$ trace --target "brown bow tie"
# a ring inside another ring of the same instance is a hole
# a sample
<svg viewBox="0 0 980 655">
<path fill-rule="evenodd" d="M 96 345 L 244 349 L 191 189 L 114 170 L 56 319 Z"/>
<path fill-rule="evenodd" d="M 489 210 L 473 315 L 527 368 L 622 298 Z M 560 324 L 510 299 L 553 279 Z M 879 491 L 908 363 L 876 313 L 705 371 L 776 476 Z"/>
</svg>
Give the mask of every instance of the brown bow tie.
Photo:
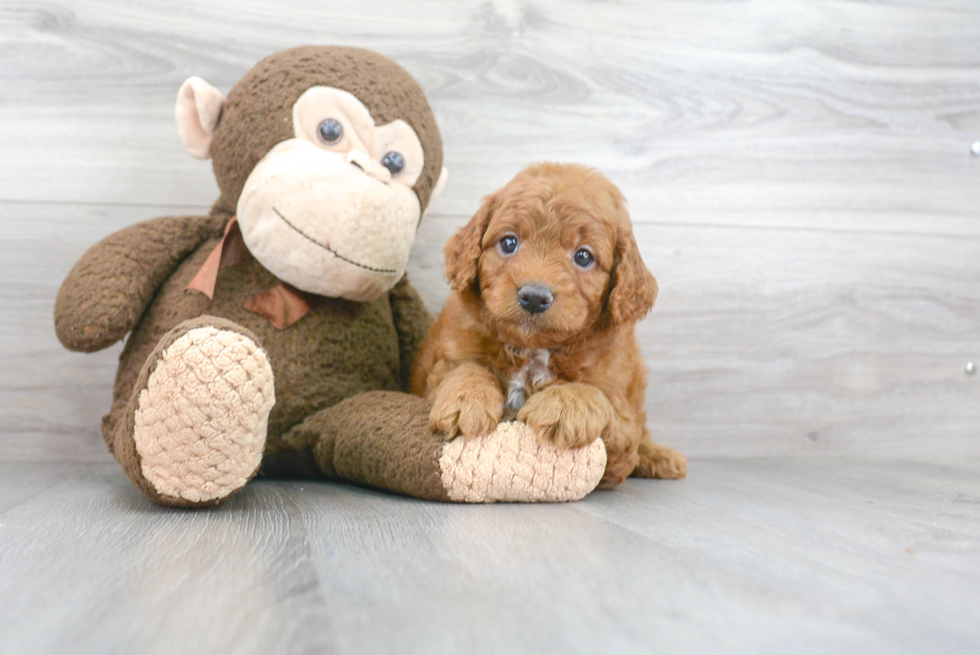
<svg viewBox="0 0 980 655">
<path fill-rule="evenodd" d="M 317 296 L 300 291 L 282 282 L 277 286 L 245 300 L 242 307 L 250 312 L 263 316 L 278 330 L 283 330 L 299 321 L 310 311 Z M 198 272 L 185 289 L 199 291 L 212 300 L 219 271 L 254 258 L 245 245 L 236 217 L 233 217 L 226 226 L 222 239 L 212 251 Z"/>
</svg>

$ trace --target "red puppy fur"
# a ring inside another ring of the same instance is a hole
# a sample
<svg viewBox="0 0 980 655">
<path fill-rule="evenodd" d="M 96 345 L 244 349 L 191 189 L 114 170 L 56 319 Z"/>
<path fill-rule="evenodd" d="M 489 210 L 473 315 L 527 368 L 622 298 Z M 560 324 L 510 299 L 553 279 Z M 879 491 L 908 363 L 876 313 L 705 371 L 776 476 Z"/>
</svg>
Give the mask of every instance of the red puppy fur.
<svg viewBox="0 0 980 655">
<path fill-rule="evenodd" d="M 646 374 L 633 326 L 651 310 L 658 291 L 656 280 L 642 262 L 622 193 L 605 176 L 585 166 L 543 163 L 524 170 L 500 190 L 485 199 L 471 221 L 446 244 L 447 276 L 454 290 L 419 351 L 410 383 L 412 392 L 434 401 L 429 424 L 449 437 L 489 434 L 503 417 L 514 416 L 534 428 L 541 439 L 562 448 L 578 448 L 602 437 L 609 458 L 600 487 L 615 487 L 627 477 L 685 478 L 688 463 L 681 453 L 652 442 L 646 427 L 644 404 Z"/>
</svg>

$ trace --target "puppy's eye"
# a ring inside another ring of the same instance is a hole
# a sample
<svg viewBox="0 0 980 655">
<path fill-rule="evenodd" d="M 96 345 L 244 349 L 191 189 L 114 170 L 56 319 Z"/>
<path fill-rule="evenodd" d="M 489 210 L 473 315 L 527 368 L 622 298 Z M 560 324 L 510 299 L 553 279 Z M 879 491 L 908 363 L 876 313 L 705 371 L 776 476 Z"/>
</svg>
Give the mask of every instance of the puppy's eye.
<svg viewBox="0 0 980 655">
<path fill-rule="evenodd" d="M 516 236 L 510 235 L 505 235 L 500 241 L 498 245 L 500 252 L 504 255 L 510 255 L 517 251 L 518 245 L 518 240 Z"/>
<path fill-rule="evenodd" d="M 581 268 L 589 268 L 594 262 L 594 255 L 588 250 L 583 248 L 576 251 L 573 258 L 574 263 Z"/>
<path fill-rule="evenodd" d="M 342 124 L 337 120 L 333 118 L 329 118 L 322 121 L 318 127 L 318 132 L 321 139 L 325 143 L 332 145 L 339 143 L 342 139 L 344 135 L 344 130 Z"/>
</svg>

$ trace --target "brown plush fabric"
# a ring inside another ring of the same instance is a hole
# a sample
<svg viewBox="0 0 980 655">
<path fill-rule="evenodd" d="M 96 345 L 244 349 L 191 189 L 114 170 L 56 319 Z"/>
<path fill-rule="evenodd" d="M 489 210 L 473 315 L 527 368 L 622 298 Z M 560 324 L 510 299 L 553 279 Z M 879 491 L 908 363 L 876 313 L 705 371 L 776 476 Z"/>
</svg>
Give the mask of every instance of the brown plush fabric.
<svg viewBox="0 0 980 655">
<path fill-rule="evenodd" d="M 308 313 L 316 301 L 313 295 L 298 291 L 285 283 L 245 300 L 243 306 L 246 310 L 263 316 L 277 329 L 282 330 L 296 323 Z M 207 257 L 202 267 L 187 286 L 187 290 L 199 291 L 212 300 L 219 271 L 252 259 L 252 255 L 243 241 L 237 219 L 233 217 L 226 226 L 223 238 Z"/>
<path fill-rule="evenodd" d="M 274 458 L 279 449 L 277 441 L 284 431 L 313 413 L 360 392 L 379 389 L 396 390 L 400 388 L 401 363 L 399 359 L 398 337 L 387 295 L 372 303 L 358 303 L 342 299 L 322 298 L 302 320 L 281 332 L 263 316 L 244 309 L 247 300 L 279 285 L 279 281 L 253 259 L 222 271 L 217 280 L 214 299 L 209 303 L 201 293 L 185 291 L 186 281 L 198 270 L 202 252 L 185 261 L 161 288 L 156 298 L 128 341 L 120 362 L 120 380 L 128 379 L 130 371 L 142 364 L 158 342 L 174 325 L 190 318 L 187 314 L 195 311 L 225 318 L 255 334 L 267 352 L 276 375 L 276 394 L 279 399 L 270 417 L 268 450 Z M 131 385 L 125 383 L 116 393 L 127 395 Z"/>
<path fill-rule="evenodd" d="M 314 444 L 314 456 L 319 469 L 329 477 L 350 480 L 424 499 L 446 501 L 451 500 L 442 484 L 439 462 L 445 442 L 442 436 L 431 431 L 428 426 L 429 402 L 409 394 L 388 392 L 370 392 L 358 395 L 313 415 L 291 431 L 290 437 Z"/>
<path fill-rule="evenodd" d="M 93 352 L 106 348 L 124 337 L 137 323 L 157 289 L 183 259 L 222 226 L 213 221 L 187 217 L 162 217 L 129 227 L 107 237 L 93 247 L 75 264 L 58 293 L 55 309 L 55 329 L 60 342 L 71 351 Z"/>
<path fill-rule="evenodd" d="M 304 46 L 276 53 L 262 60 L 239 81 L 228 94 L 212 146 L 214 171 L 222 194 L 215 208 L 229 215 L 235 213 L 237 202 L 246 178 L 258 162 L 275 144 L 293 136 L 292 107 L 301 94 L 312 86 L 329 86 L 347 91 L 363 101 L 378 125 L 401 119 L 414 129 L 425 151 L 424 168 L 414 188 L 422 208 L 426 207 L 442 168 L 442 143 L 436 122 L 423 92 L 411 76 L 401 66 L 377 53 L 359 48 L 335 46 Z"/>
<path fill-rule="evenodd" d="M 406 275 L 389 291 L 389 299 L 392 310 L 392 317 L 398 333 L 400 369 L 399 378 L 402 389 L 407 389 L 416 354 L 420 346 L 433 322 L 433 318 L 426 308 L 417 291 L 408 282 Z"/>
</svg>

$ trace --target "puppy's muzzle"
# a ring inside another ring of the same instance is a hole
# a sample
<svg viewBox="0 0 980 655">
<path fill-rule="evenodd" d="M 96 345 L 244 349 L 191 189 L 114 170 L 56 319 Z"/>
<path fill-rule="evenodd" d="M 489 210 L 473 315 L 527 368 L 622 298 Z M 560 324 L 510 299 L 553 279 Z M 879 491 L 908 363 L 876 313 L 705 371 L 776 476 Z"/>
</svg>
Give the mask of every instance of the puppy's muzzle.
<svg viewBox="0 0 980 655">
<path fill-rule="evenodd" d="M 518 301 L 522 308 L 529 313 L 534 314 L 538 314 L 543 312 L 550 308 L 554 300 L 553 291 L 542 285 L 529 284 L 521 287 L 517 293 Z"/>
</svg>

